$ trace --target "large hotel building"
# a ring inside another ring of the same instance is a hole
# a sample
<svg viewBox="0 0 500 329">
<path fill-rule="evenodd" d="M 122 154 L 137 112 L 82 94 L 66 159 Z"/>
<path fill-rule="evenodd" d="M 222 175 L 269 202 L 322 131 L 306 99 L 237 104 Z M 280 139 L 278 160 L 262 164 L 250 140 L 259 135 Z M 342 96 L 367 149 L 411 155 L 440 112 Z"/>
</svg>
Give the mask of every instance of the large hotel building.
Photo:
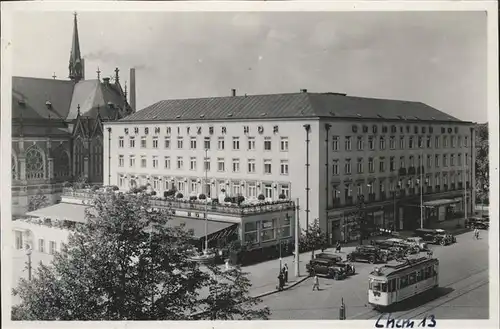
<svg viewBox="0 0 500 329">
<path fill-rule="evenodd" d="M 424 103 L 355 97 L 337 93 L 311 93 L 301 89 L 299 93 L 238 96 L 234 89 L 231 96 L 193 99 L 163 100 L 115 122 L 104 123 L 104 185 L 117 185 L 121 191 L 147 184 L 160 195 L 174 187 L 186 197 L 203 194 L 216 199 L 222 192 L 230 196 L 242 195 L 247 199 L 265 199 L 269 201 L 283 199 L 299 200 L 300 225 L 303 229 L 317 219 L 332 241 L 355 239 L 358 231 L 353 218 L 362 195 L 368 220 L 364 225 L 369 229 L 385 228 L 394 230 L 413 229 L 421 225 L 421 212 L 425 227 L 450 218 L 455 212 L 471 211 L 474 201 L 474 123 L 461 121 Z"/>
</svg>

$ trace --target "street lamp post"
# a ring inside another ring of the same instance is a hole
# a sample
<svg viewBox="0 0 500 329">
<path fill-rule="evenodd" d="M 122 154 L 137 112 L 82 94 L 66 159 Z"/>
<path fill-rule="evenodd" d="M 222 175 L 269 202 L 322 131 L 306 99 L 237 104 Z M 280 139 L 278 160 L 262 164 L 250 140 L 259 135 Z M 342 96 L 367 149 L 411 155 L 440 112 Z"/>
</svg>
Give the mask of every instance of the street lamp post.
<svg viewBox="0 0 500 329">
<path fill-rule="evenodd" d="M 207 200 L 205 199 L 204 213 L 205 219 L 205 254 L 208 254 L 208 225 L 207 206 Z M 208 183 L 207 172 L 208 149 L 205 149 L 204 169 L 205 169 L 205 189 Z M 208 196 L 208 190 L 206 193 L 207 193 Z"/>
<path fill-rule="evenodd" d="M 32 261 L 31 257 L 32 253 L 32 250 L 30 246 L 27 246 L 25 253 L 26 253 L 28 259 L 27 262 L 28 276 L 28 280 L 31 281 L 32 275 Z"/>
</svg>

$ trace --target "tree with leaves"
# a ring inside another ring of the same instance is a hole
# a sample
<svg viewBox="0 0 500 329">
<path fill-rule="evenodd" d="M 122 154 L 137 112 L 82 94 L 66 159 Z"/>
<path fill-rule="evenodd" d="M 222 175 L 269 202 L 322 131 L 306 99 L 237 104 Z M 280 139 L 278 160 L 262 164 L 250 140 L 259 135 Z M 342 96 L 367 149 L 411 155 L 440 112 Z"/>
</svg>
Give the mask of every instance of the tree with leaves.
<svg viewBox="0 0 500 329">
<path fill-rule="evenodd" d="M 302 250 L 312 250 L 312 257 L 314 257 L 314 253 L 316 249 L 319 249 L 327 245 L 327 238 L 325 232 L 322 231 L 319 224 L 319 220 L 315 219 L 309 226 L 307 229 L 304 229 L 300 237 L 299 243 Z"/>
<path fill-rule="evenodd" d="M 28 207 L 28 211 L 34 211 L 41 208 L 46 207 L 49 203 L 49 201 L 47 197 L 43 192 L 41 189 L 38 189 L 35 194 L 29 197 Z"/>
<path fill-rule="evenodd" d="M 483 202 L 488 199 L 489 193 L 489 146 L 488 127 L 488 123 L 484 124 L 480 124 L 476 126 L 476 135 L 475 146 L 476 150 L 475 169 L 476 184 L 475 188 L 479 199 Z"/>
<path fill-rule="evenodd" d="M 51 265 L 40 265 L 30 281 L 23 279 L 12 292 L 20 297 L 21 303 L 12 309 L 13 320 L 157 320 L 216 319 L 267 319 L 270 311 L 266 308 L 257 308 L 260 300 L 249 296 L 250 282 L 240 268 L 235 267 L 225 273 L 214 265 L 201 265 L 188 258 L 188 250 L 192 249 L 192 231 L 188 231 L 183 227 L 168 225 L 170 218 L 166 210 L 152 208 L 146 194 L 117 194 L 110 192 L 96 193 L 91 209 L 86 214 L 86 224 L 77 225 L 68 242 L 55 256 Z M 217 295 L 206 292 L 209 287 L 218 291 Z"/>
</svg>

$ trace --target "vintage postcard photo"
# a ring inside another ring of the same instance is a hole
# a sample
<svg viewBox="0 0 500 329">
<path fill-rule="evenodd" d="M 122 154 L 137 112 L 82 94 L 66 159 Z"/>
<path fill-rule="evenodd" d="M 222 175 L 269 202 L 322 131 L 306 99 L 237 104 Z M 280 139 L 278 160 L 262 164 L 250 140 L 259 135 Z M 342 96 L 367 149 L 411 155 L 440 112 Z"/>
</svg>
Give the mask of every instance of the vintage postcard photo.
<svg viewBox="0 0 500 329">
<path fill-rule="evenodd" d="M 5 327 L 95 326 L 153 326 L 139 321 L 179 321 L 175 325 L 223 326 L 225 321 L 244 321 L 233 325 L 250 326 L 253 319 L 265 326 L 301 326 L 330 326 L 376 328 L 498 327 L 498 62 L 497 11 L 493 2 L 402 2 L 397 3 L 371 2 L 353 6 L 348 3 L 279 2 L 195 3 L 74 3 L 2 4 L 2 308 Z"/>
</svg>

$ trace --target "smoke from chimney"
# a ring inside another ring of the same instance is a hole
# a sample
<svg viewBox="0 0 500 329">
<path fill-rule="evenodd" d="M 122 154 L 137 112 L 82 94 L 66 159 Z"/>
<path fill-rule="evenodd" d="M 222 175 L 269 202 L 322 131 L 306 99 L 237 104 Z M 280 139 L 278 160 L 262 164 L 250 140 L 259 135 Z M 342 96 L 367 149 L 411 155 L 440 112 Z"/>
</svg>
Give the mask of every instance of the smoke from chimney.
<svg viewBox="0 0 500 329">
<path fill-rule="evenodd" d="M 130 71 L 130 105 L 132 109 L 132 113 L 136 111 L 136 85 L 135 72 L 135 68 L 131 68 Z"/>
</svg>

